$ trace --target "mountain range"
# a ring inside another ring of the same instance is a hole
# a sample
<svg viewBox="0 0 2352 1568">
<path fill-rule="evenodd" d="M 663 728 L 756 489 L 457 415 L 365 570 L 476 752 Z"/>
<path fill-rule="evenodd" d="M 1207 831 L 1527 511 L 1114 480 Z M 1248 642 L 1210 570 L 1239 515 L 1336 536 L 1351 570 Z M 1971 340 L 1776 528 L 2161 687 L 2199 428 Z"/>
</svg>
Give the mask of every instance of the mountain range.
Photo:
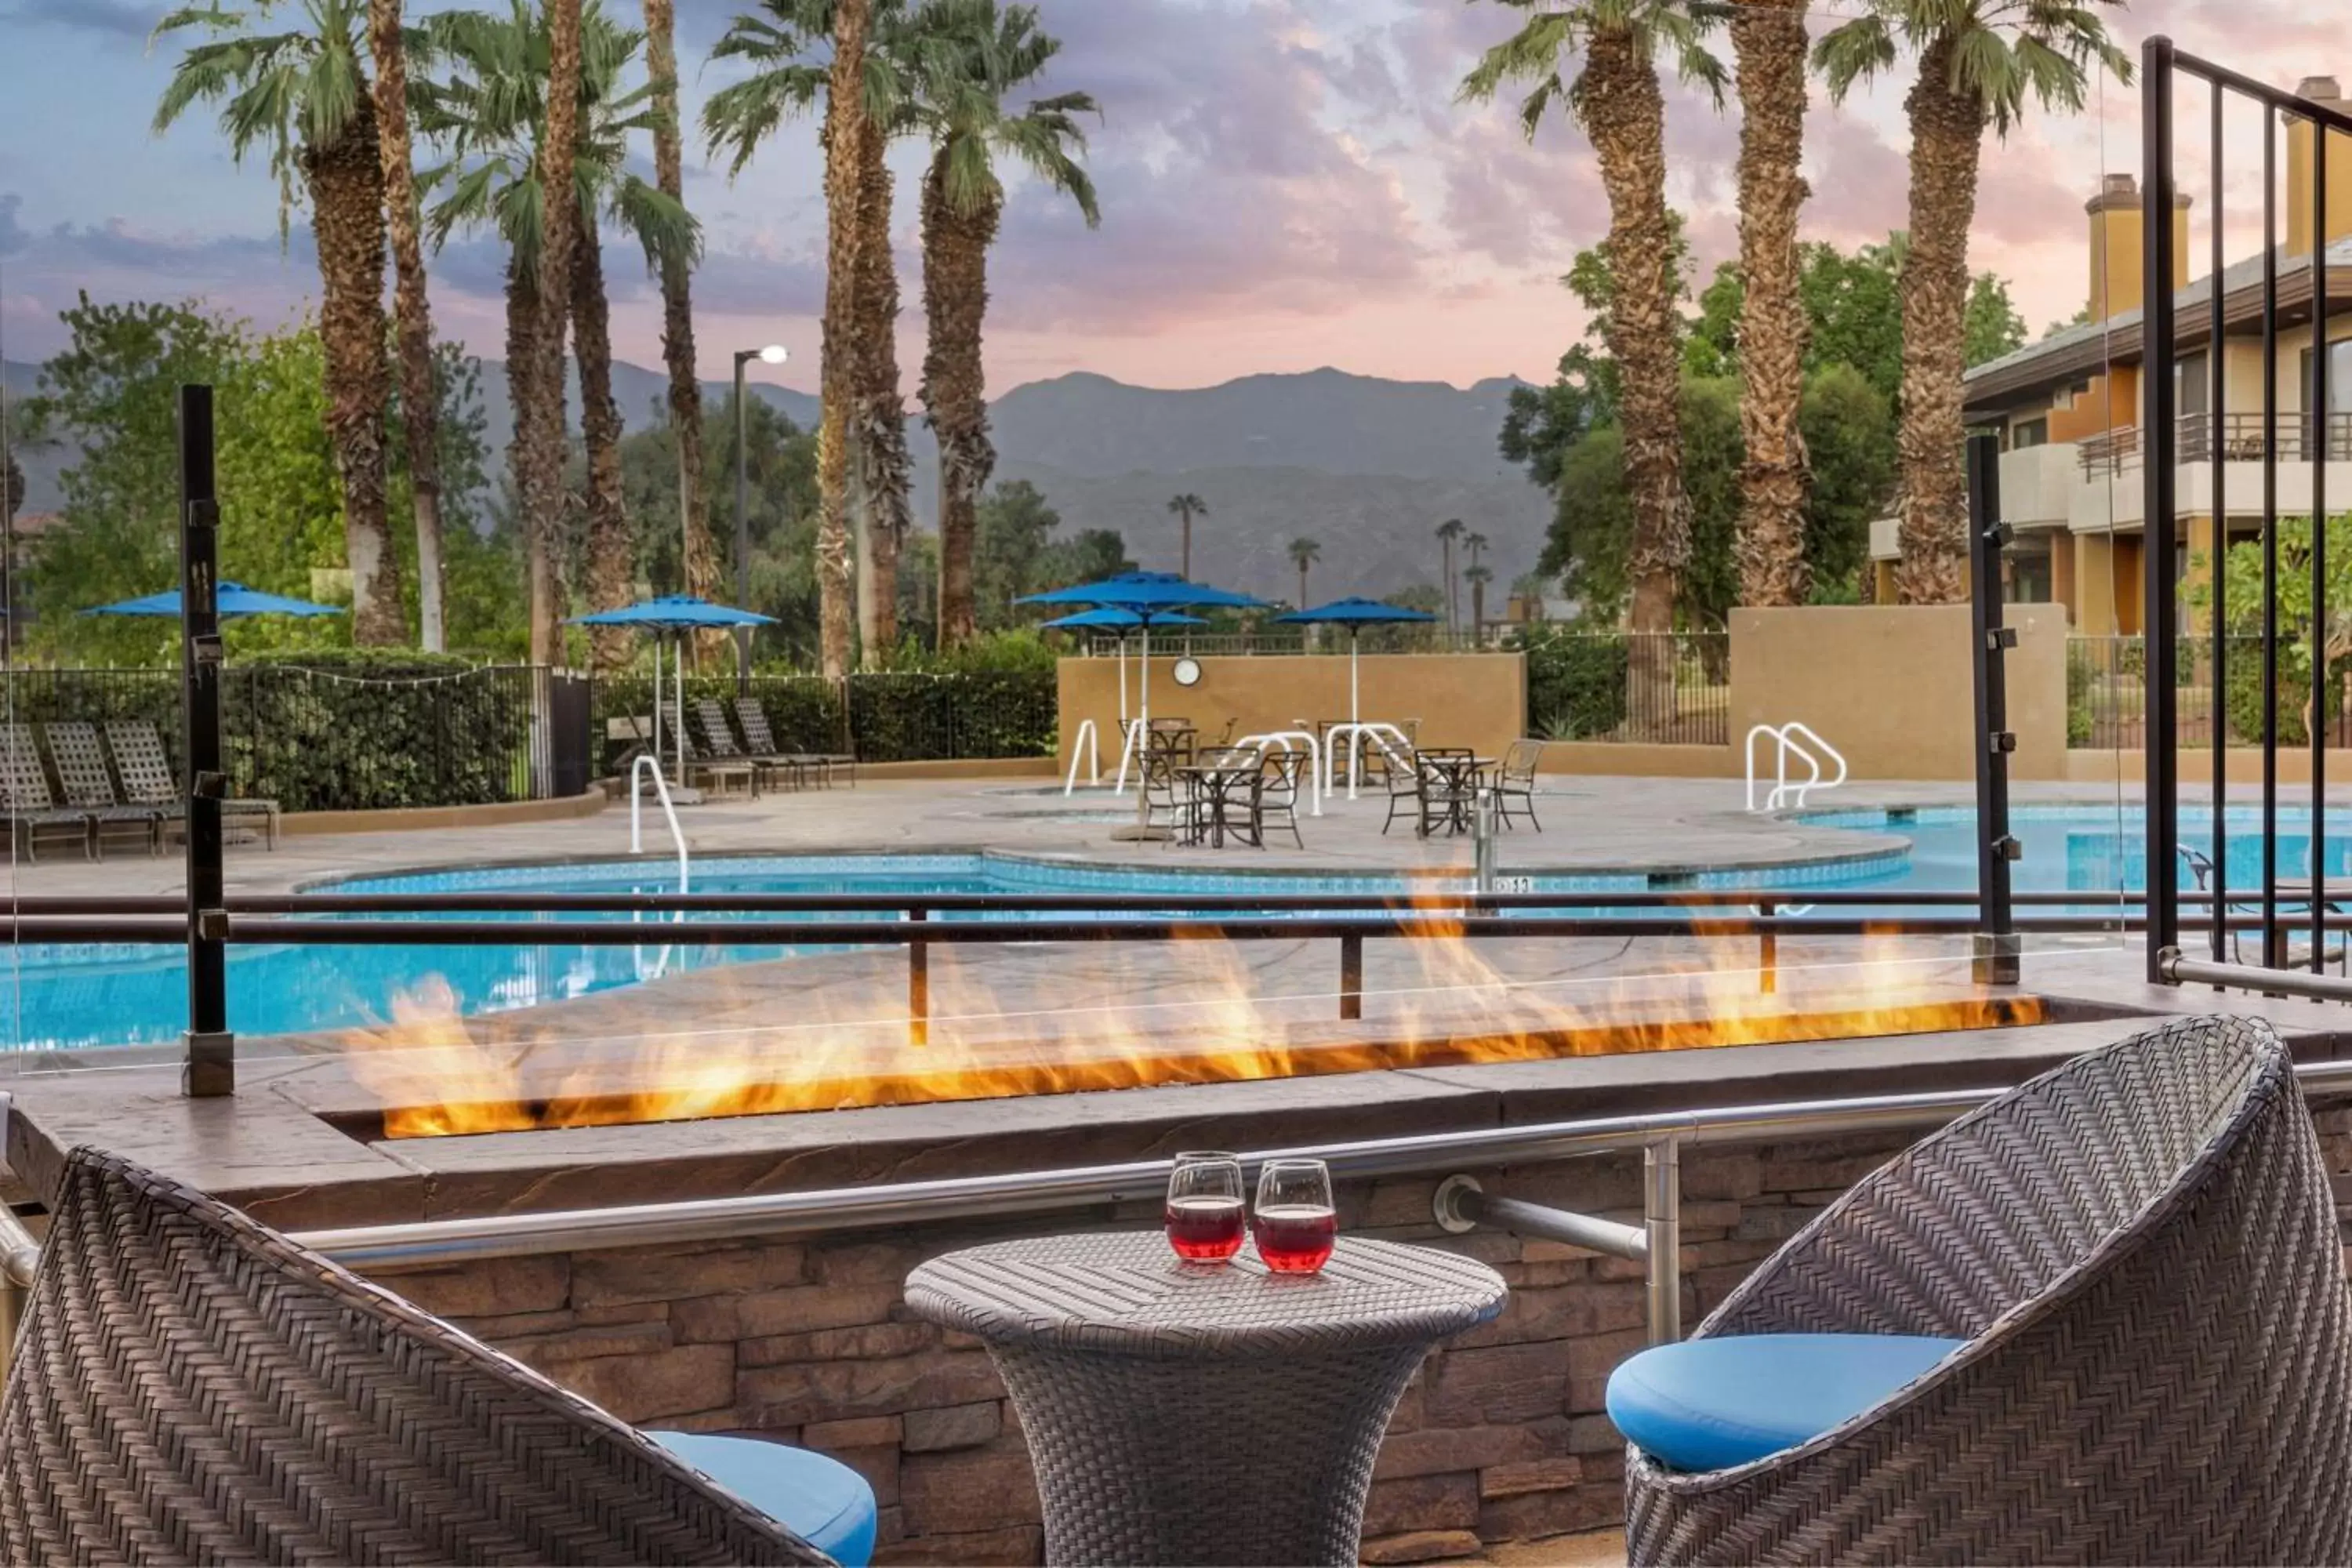
<svg viewBox="0 0 2352 1568">
<path fill-rule="evenodd" d="M 1193 521 L 1193 575 L 1271 598 L 1295 598 L 1298 584 L 1286 551 L 1292 539 L 1309 536 L 1322 546 L 1309 582 L 1313 598 L 1383 594 L 1440 577 L 1441 552 L 1433 530 L 1455 516 L 1489 540 L 1490 605 L 1497 608 L 1512 578 L 1535 567 L 1550 512 L 1549 500 L 1497 454 L 1496 440 L 1515 379 L 1492 377 L 1464 390 L 1442 383 L 1393 381 L 1325 369 L 1302 374 L 1250 375 L 1208 388 L 1173 390 L 1141 387 L 1083 372 L 1016 385 L 990 405 L 999 479 L 1034 483 L 1060 514 L 1066 530 L 1116 528 L 1141 566 L 1171 570 L 1179 563 L 1179 525 L 1166 505 L 1179 492 L 1199 495 L 1209 509 Z M 630 427 L 661 417 L 667 380 L 659 371 L 616 361 L 615 395 Z M 492 453 L 503 455 L 513 424 L 503 364 L 481 363 L 481 405 Z M 936 516 L 936 450 L 919 415 L 908 419 L 918 519 Z M 30 510 L 53 509 L 69 449 L 24 454 Z M 817 419 L 816 398 L 790 389 L 753 383 L 753 393 L 805 427 Z M 38 366 L 0 363 L 0 383 L 13 397 L 34 390 Z M 704 387 L 713 406 L 729 394 L 725 383 Z"/>
</svg>

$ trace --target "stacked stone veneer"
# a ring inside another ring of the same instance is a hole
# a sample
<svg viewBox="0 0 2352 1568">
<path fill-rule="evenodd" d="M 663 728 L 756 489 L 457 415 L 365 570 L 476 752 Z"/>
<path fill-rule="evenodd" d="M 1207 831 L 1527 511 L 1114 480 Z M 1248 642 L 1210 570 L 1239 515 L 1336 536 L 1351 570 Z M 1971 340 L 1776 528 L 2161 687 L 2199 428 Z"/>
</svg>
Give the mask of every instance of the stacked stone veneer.
<svg viewBox="0 0 2352 1568">
<path fill-rule="evenodd" d="M 760 1430 L 835 1455 L 868 1477 L 881 1503 L 881 1563 L 1031 1563 L 1043 1554 L 1038 1503 L 1020 1426 L 979 1342 L 909 1318 L 900 1296 L 906 1273 L 936 1254 L 1005 1235 L 1149 1225 L 1155 1215 L 1108 1209 L 1013 1226 L 939 1226 L 884 1233 L 496 1260 L 383 1276 L 385 1282 L 636 1424 L 692 1430 Z M 1622 1519 L 1622 1445 L 1601 1410 L 1608 1372 L 1643 1342 L 1643 1289 L 1640 1266 L 1496 1231 L 1446 1237 L 1429 1223 L 1433 1179 L 1376 1182 L 1341 1191 L 1342 1223 L 1349 1231 L 1458 1249 L 1493 1264 L 1512 1288 L 1502 1317 L 1436 1351 L 1404 1397 L 1381 1453 L 1365 1521 L 1365 1561 L 1403 1563 L 1470 1554 L 1491 1543 L 1605 1526 Z M 1682 1165 L 1685 1315 L 1692 1324 L 1811 1215 L 1906 1141 L 1878 1136 L 1685 1151 Z M 1639 1217 L 1639 1159 L 1607 1157 L 1482 1173 L 1494 1188 L 1529 1200 L 1633 1219 Z M 2340 1190 L 2351 1198 L 2352 1109 L 2329 1109 L 2319 1121 Z"/>
</svg>

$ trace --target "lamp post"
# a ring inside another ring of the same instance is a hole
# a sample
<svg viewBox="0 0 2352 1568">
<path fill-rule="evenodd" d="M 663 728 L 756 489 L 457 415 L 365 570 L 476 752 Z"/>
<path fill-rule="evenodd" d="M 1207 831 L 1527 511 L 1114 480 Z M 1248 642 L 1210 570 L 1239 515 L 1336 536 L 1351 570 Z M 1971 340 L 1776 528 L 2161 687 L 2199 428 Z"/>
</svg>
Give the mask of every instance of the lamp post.
<svg viewBox="0 0 2352 1568">
<path fill-rule="evenodd" d="M 786 363 L 789 352 L 782 345 L 772 343 L 757 349 L 735 351 L 733 357 L 733 380 L 736 460 L 734 525 L 735 599 L 739 607 L 749 609 L 749 569 L 748 477 L 747 464 L 748 424 L 746 406 L 745 365 L 754 359 L 773 366 Z M 737 629 L 739 689 L 749 690 L 751 628 L 747 625 Z"/>
</svg>

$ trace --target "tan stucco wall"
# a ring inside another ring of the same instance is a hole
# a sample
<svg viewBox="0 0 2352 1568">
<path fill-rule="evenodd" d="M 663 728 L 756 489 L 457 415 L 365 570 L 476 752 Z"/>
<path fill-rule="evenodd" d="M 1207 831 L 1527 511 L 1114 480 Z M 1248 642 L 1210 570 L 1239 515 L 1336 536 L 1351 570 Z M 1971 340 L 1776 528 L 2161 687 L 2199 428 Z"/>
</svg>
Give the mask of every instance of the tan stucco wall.
<svg viewBox="0 0 2352 1568">
<path fill-rule="evenodd" d="M 1739 778 L 1740 758 L 1734 747 L 1718 745 L 1626 743 L 1596 742 L 1547 742 L 1538 768 L 1544 773 L 1645 777 L 1706 778 Z"/>
<path fill-rule="evenodd" d="M 1424 744 L 1471 746 L 1485 754 L 1496 754 L 1524 731 L 1526 703 L 1525 659 L 1517 654 L 1367 655 L 1361 660 L 1362 717 L 1396 722 L 1418 717 Z M 1349 658 L 1343 655 L 1202 658 L 1201 684 L 1186 689 L 1172 680 L 1173 658 L 1155 655 L 1150 663 L 1153 717 L 1183 716 L 1212 736 L 1235 717 L 1238 734 L 1294 728 L 1297 720 L 1344 719 L 1349 711 Z M 1064 658 L 1059 665 L 1060 763 L 1066 768 L 1080 721 L 1091 717 L 1098 728 L 1105 768 L 1111 766 L 1118 749 L 1118 676 L 1116 659 Z M 1130 702 L 1141 690 L 1137 661 L 1129 660 Z"/>
<path fill-rule="evenodd" d="M 1730 618 L 1732 680 L 1730 740 L 1736 752 L 1752 725 L 1802 721 L 1845 755 L 1853 779 L 1967 779 L 1974 776 L 1975 733 L 1970 613 L 1967 605 L 1892 607 L 1868 605 L 1735 610 Z M 2065 733 L 2065 616 L 2056 605 L 2010 605 L 2008 619 L 2020 637 L 2008 666 L 2009 723 L 2019 738 L 2011 774 L 2023 780 L 2069 777 Z"/>
</svg>

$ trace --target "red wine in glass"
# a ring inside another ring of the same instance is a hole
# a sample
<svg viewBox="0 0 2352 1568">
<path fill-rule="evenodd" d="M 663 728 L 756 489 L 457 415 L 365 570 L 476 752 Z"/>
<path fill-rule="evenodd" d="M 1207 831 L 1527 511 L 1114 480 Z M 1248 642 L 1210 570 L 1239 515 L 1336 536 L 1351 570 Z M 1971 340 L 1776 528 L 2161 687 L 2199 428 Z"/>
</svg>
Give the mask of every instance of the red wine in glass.
<svg viewBox="0 0 2352 1568">
<path fill-rule="evenodd" d="M 1165 1208 L 1166 1234 L 1172 1248 L 1180 1258 L 1191 1261 L 1222 1261 L 1232 1258 L 1242 1247 L 1245 1230 L 1244 1202 L 1240 1196 L 1192 1195 L 1170 1198 Z"/>
<path fill-rule="evenodd" d="M 1254 1221 L 1258 1254 L 1270 1270 L 1284 1273 L 1308 1273 L 1319 1270 L 1332 1254 L 1338 1227 L 1334 1209 L 1327 1205 L 1286 1204 L 1260 1206 Z"/>
</svg>

